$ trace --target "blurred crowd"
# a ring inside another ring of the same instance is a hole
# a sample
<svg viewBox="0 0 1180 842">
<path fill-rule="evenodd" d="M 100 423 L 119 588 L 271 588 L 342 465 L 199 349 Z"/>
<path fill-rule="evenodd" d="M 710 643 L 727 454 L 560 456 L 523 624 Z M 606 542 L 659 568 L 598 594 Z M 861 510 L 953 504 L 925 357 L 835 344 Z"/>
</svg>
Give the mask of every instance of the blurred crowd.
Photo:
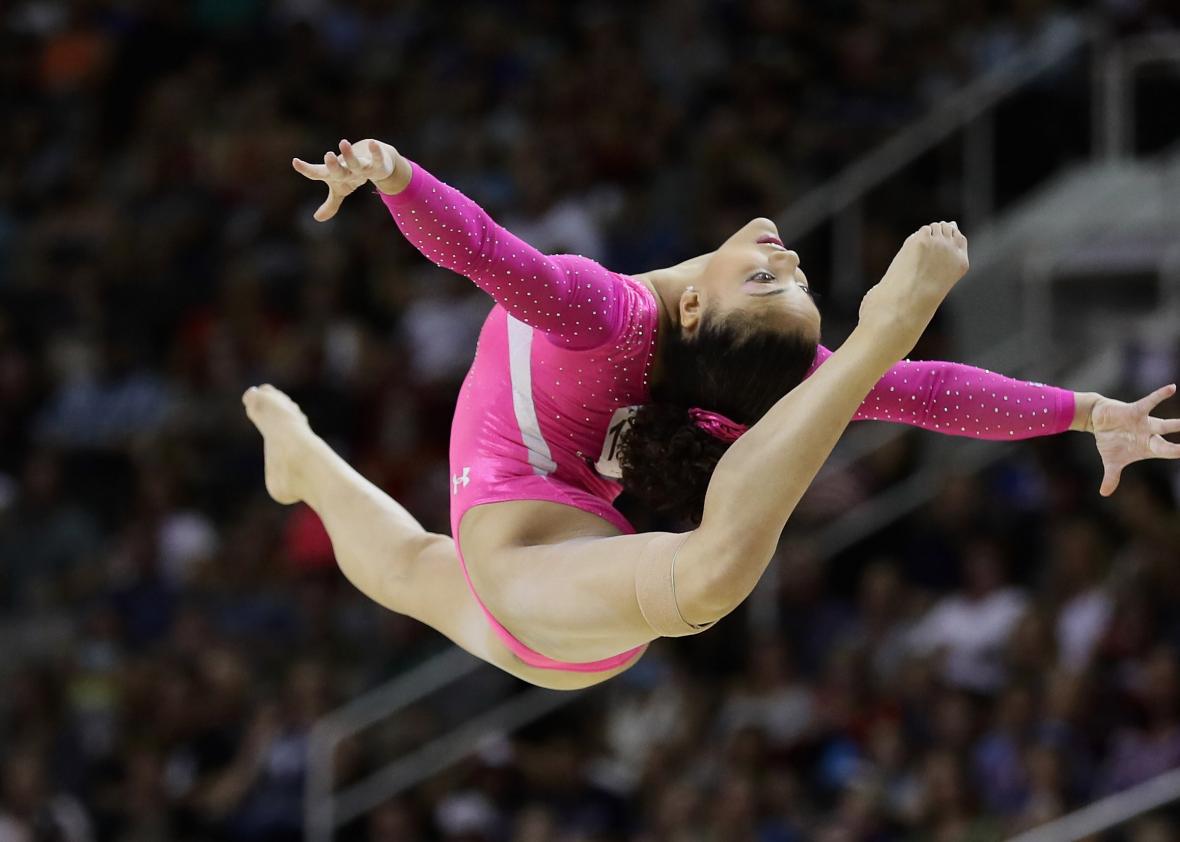
<svg viewBox="0 0 1180 842">
<path fill-rule="evenodd" d="M 0 842 L 299 839 L 309 725 L 329 709 L 448 646 L 423 626 L 370 605 L 337 574 L 326 535 L 310 510 L 275 506 L 263 493 L 260 442 L 238 403 L 246 386 L 270 381 L 290 392 L 330 444 L 434 530 L 446 532 L 449 413 L 490 302 L 406 247 L 379 203 L 361 190 L 331 224 L 310 220 L 321 194 L 289 169 L 293 155 L 313 160 L 342 138 L 380 137 L 462 189 L 542 250 L 588 254 L 623 272 L 656 267 L 711 249 L 751 216 L 772 214 L 971 78 L 1076 31 L 1092 4 L 1021 0 L 802 3 L 797 0 L 605 2 L 370 0 L 16 0 L 0 5 L 0 472 Z M 815 488 L 777 567 L 780 627 L 750 637 L 740 614 L 702 638 L 657 648 L 623 678 L 535 732 L 489 741 L 470 763 L 346 828 L 341 839 L 493 842 L 988 839 L 1180 764 L 1179 629 L 1164 608 L 1175 601 L 1176 500 L 1164 476 L 1128 477 L 1111 509 L 1092 509 L 1091 477 L 1062 442 L 1028 444 L 992 476 L 956 478 L 925 511 L 824 566 L 807 537 L 836 510 L 903 477 L 922 438 L 916 433 Z M 1112 29 L 1129 32 L 1176 23 L 1168 2 L 1109 0 L 1098 10 Z M 1135 842 L 1172 838 L 1166 815 L 1137 826 Z M 354 750 L 345 777 L 382 759 Z"/>
</svg>

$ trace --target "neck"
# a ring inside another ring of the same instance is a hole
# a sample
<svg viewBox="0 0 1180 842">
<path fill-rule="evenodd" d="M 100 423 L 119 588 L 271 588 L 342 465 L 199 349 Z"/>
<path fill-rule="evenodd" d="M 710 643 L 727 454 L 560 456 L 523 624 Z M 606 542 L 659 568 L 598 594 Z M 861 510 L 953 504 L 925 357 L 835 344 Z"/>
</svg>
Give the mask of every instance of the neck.
<svg viewBox="0 0 1180 842">
<path fill-rule="evenodd" d="M 659 319 L 652 376 L 651 381 L 653 385 L 661 380 L 663 372 L 663 339 L 672 330 L 678 330 L 680 325 L 679 302 L 684 292 L 689 286 L 699 284 L 706 265 L 713 253 L 708 253 L 690 259 L 670 267 L 637 274 L 632 276 L 650 288 L 656 297 L 659 313 Z"/>
</svg>

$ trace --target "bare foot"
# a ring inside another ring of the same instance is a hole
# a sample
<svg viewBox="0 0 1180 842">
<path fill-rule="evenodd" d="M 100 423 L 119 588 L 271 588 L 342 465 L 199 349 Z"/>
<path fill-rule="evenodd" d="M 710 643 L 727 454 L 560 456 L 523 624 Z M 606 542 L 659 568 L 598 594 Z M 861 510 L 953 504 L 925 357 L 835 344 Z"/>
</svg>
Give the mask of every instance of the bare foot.
<svg viewBox="0 0 1180 842">
<path fill-rule="evenodd" d="M 242 397 L 247 414 L 264 438 L 265 479 L 267 490 L 274 500 L 282 504 L 294 504 L 305 498 L 299 485 L 303 475 L 302 462 L 311 451 L 315 438 L 306 417 L 295 403 L 284 393 L 270 385 L 249 388 Z"/>
</svg>

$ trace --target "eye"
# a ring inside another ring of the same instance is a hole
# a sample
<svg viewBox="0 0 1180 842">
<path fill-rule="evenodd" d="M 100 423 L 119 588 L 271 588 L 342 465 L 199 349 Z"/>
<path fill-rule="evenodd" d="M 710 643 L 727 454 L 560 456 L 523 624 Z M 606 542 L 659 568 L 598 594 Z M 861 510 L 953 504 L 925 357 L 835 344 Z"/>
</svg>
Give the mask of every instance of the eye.
<svg viewBox="0 0 1180 842">
<path fill-rule="evenodd" d="M 775 276 L 768 272 L 764 271 L 758 271 L 747 280 L 756 282 L 767 283 L 772 282 L 776 280 Z"/>
</svg>

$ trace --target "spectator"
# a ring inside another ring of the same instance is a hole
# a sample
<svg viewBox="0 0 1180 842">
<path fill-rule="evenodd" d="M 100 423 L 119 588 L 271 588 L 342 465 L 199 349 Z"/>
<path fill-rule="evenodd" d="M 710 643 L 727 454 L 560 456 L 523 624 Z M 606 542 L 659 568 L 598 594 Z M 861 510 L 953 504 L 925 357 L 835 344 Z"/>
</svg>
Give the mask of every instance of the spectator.
<svg viewBox="0 0 1180 842">
<path fill-rule="evenodd" d="M 1108 551 L 1097 527 L 1090 521 L 1076 519 L 1063 525 L 1054 533 L 1051 551 L 1051 574 L 1057 580 L 1055 589 L 1061 602 L 1057 618 L 1057 646 L 1061 663 L 1068 669 L 1080 671 L 1088 666 L 1095 647 L 1105 633 L 1113 608 L 1110 598 L 1102 586 L 1103 563 Z"/>
<path fill-rule="evenodd" d="M 990 539 L 974 538 L 964 549 L 964 586 L 962 590 L 939 601 L 916 625 L 910 633 L 910 643 L 916 653 L 939 653 L 944 677 L 951 684 L 977 692 L 994 693 L 1000 688 L 1005 678 L 1002 655 L 1011 633 L 1027 609 L 1027 598 L 1020 588 L 1005 585 L 1006 560 L 1002 546 Z"/>
<path fill-rule="evenodd" d="M 1135 693 L 1143 708 L 1144 726 L 1125 728 L 1115 738 L 1111 755 L 1101 777 L 1100 791 L 1105 793 L 1116 792 L 1146 780 L 1162 772 L 1180 765 L 1180 671 L 1175 652 L 1166 648 L 1157 648 L 1143 663 Z"/>
<path fill-rule="evenodd" d="M 808 686 L 797 679 L 791 655 L 781 640 L 771 638 L 755 642 L 747 655 L 747 669 L 742 681 L 730 694 L 718 717 L 723 732 L 729 734 L 747 727 L 753 727 L 766 735 L 772 749 L 785 750 L 807 738 L 815 720 L 813 694 Z"/>
<path fill-rule="evenodd" d="M 39 837 L 48 835 L 71 842 L 90 842 L 93 838 L 91 825 L 84 807 L 69 795 L 53 792 L 42 757 L 35 747 L 18 745 L 9 751 L 0 771 L 0 839 L 4 842 L 31 842 Z"/>
</svg>

